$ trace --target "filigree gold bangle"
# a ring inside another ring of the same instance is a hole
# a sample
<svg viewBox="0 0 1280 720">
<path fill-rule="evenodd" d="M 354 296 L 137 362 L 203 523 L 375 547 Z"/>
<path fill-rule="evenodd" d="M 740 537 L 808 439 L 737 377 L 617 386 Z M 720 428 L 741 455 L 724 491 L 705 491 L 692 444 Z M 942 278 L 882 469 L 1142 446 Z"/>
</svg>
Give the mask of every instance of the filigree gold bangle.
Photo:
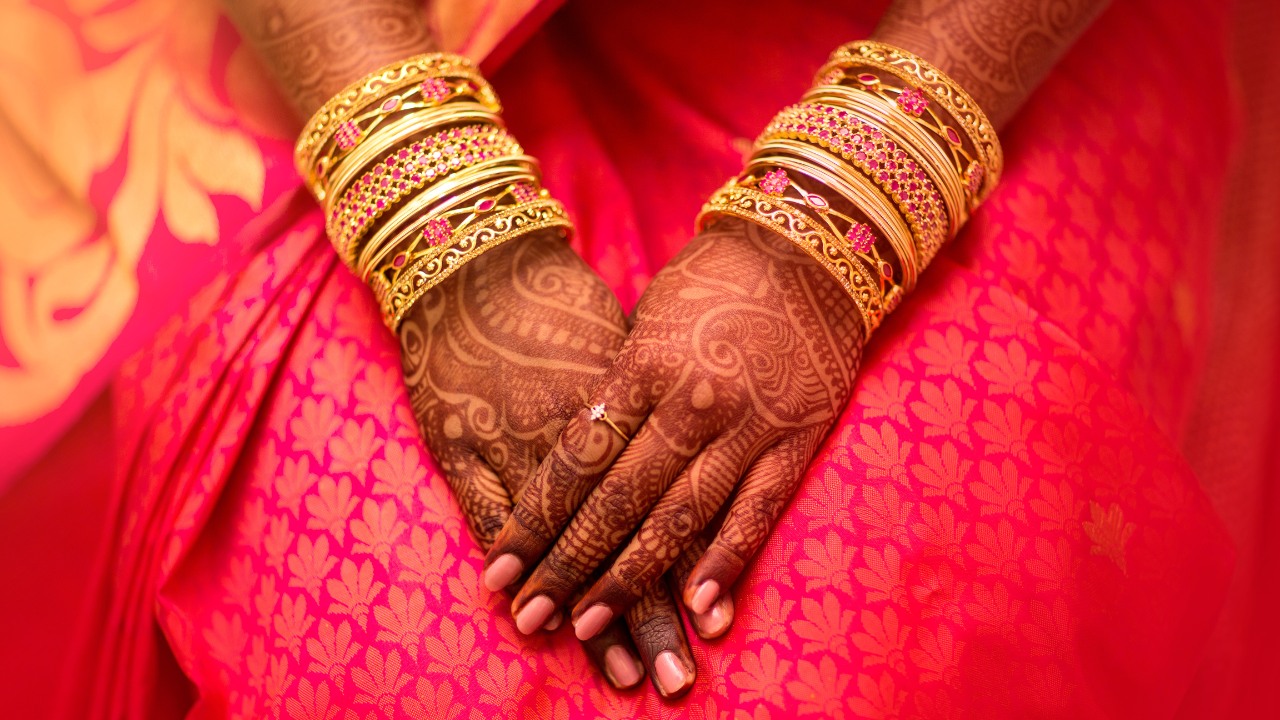
<svg viewBox="0 0 1280 720">
<path fill-rule="evenodd" d="M 411 57 L 385 66 L 346 87 L 322 106 L 308 121 L 295 144 L 294 158 L 297 168 L 311 186 L 314 182 L 315 164 L 324 148 L 342 126 L 375 103 L 386 102 L 387 96 L 432 78 L 466 80 L 474 85 L 476 98 L 494 113 L 501 113 L 500 103 L 487 82 L 482 78 L 472 62 L 463 56 L 447 53 L 430 53 Z"/>
<path fill-rule="evenodd" d="M 571 232 L 572 224 L 563 205 L 556 200 L 542 197 L 530 202 L 517 205 L 496 213 L 471 227 L 463 234 L 452 233 L 446 247 L 406 268 L 396 285 L 389 286 L 375 273 L 370 284 L 381 305 L 384 322 L 393 332 L 397 331 L 404 314 L 418 298 L 451 275 L 461 266 L 483 253 L 512 239 L 540 229 L 558 227 Z"/>
<path fill-rule="evenodd" d="M 961 127 L 973 145 L 983 169 L 981 178 L 976 182 L 980 189 L 975 193 L 975 205 L 985 199 L 998 183 L 1003 167 L 1003 152 L 993 125 L 972 98 L 960 85 L 923 59 L 905 50 L 883 43 L 867 40 L 849 43 L 838 48 L 819 72 L 819 83 L 831 70 L 859 66 L 881 70 L 897 77 L 939 104 Z M 940 129 L 943 135 L 952 146 L 959 146 L 962 142 L 955 130 L 948 125 L 943 125 Z M 907 113 L 919 118 L 920 114 L 911 112 L 910 108 L 919 108 L 919 99 L 914 94 L 899 102 L 908 108 Z"/>
<path fill-rule="evenodd" d="M 830 207 L 830 202 L 821 195 L 803 189 L 791 182 L 786 170 L 807 177 L 833 191 L 864 213 L 880 236 L 884 237 L 903 269 L 899 281 L 908 291 L 914 287 L 918 273 L 916 250 L 910 230 L 904 220 L 881 191 L 866 178 L 855 172 L 850 172 L 833 157 L 813 157 L 822 154 L 815 149 L 812 154 L 781 154 L 792 149 L 785 146 L 776 146 L 757 153 L 747 165 L 745 172 L 762 175 L 757 187 L 776 196 L 784 181 L 797 189 L 801 197 L 796 202 L 782 194 L 783 199 L 814 213 L 830 228 L 835 236 L 844 238 L 850 251 L 865 255 L 870 267 L 887 282 L 894 282 L 892 265 L 882 260 L 873 242 L 868 248 L 867 240 L 875 237 L 874 233 L 860 233 L 857 227 L 860 223 Z M 851 226 L 845 233 L 835 226 L 832 218 L 840 219 Z M 778 168 L 766 174 L 768 168 Z M 769 151 L 781 153 L 769 155 Z"/>
<path fill-rule="evenodd" d="M 397 94 L 393 93 L 374 105 L 374 110 L 364 112 L 339 124 L 331 140 L 310 166 L 313 192 L 323 201 L 328 172 L 355 151 L 393 116 L 403 113 L 424 110 L 439 109 L 447 103 L 450 109 L 460 103 L 449 102 L 457 98 L 468 98 L 477 101 L 469 104 L 482 108 L 486 114 L 495 119 L 494 105 L 488 103 L 480 87 L 470 78 L 457 79 L 436 77 L 424 80 Z"/>
<path fill-rule="evenodd" d="M 406 203 L 371 236 L 361 249 L 352 266 L 359 277 L 366 282 L 373 271 L 426 222 L 435 213 L 445 211 L 515 182 L 539 183 L 539 169 L 536 160 L 530 156 L 519 156 L 514 158 L 501 158 L 483 162 L 422 190 Z"/>
<path fill-rule="evenodd" d="M 845 251 L 843 242 L 803 211 L 767 192 L 742 185 L 736 177 L 711 196 L 700 212 L 695 225 L 699 232 L 708 229 L 716 219 L 726 216 L 736 217 L 758 224 L 787 238 L 830 273 L 858 307 L 867 337 L 877 328 L 885 312 L 885 298 L 880 294 L 878 284 L 870 283 L 859 267 L 862 263 Z"/>
<path fill-rule="evenodd" d="M 328 212 L 355 177 L 364 172 L 383 154 L 410 139 L 430 131 L 461 124 L 481 124 L 504 128 L 504 124 L 500 118 L 476 103 L 455 103 L 448 106 L 415 112 L 382 126 L 370 138 L 337 164 L 327 176 L 317 180 L 313 192 Z"/>
<path fill-rule="evenodd" d="M 769 143 L 791 138 L 829 151 L 875 182 L 896 205 L 911 227 L 917 250 L 913 254 L 923 268 L 952 233 L 951 208 L 938 190 L 932 167 L 918 155 L 914 146 L 886 128 L 869 123 L 866 119 L 839 108 L 823 105 L 801 105 L 782 111 L 755 142 L 757 155 Z"/>
<path fill-rule="evenodd" d="M 377 218 L 411 191 L 431 183 L 460 169 L 494 158 L 510 158 L 522 155 L 522 148 L 504 129 L 491 126 L 458 127 L 427 137 L 389 155 L 358 180 L 339 200 L 327 219 L 329 236 L 343 258 L 353 257 L 356 243 Z"/>
<path fill-rule="evenodd" d="M 887 159 L 901 165 L 909 161 L 917 172 L 923 170 L 924 177 L 920 182 L 929 184 L 929 199 L 940 211 L 945 209 L 945 217 L 940 217 L 943 237 L 953 236 L 968 219 L 969 205 L 958 164 L 916 124 L 902 121 L 891 108 L 889 103 L 877 95 L 840 86 L 821 86 L 806 93 L 801 107 L 819 105 L 835 109 L 834 119 L 826 118 L 827 122 L 848 122 L 852 136 L 860 134 L 863 141 L 870 137 L 877 143 L 872 159 L 891 144 L 894 149 L 887 151 Z M 844 141 L 832 149 L 843 154 Z M 847 112 L 846 118 L 839 118 L 839 111 Z M 856 148 L 853 156 L 847 159 L 856 160 Z M 932 195 L 941 195 L 940 201 Z"/>
</svg>

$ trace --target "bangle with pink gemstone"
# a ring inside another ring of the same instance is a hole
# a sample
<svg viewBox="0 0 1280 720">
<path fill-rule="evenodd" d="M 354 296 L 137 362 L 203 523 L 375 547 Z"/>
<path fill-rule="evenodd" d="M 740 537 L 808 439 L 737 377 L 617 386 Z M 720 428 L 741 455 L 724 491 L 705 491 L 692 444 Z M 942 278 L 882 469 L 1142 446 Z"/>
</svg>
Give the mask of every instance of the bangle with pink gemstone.
<svg viewBox="0 0 1280 720">
<path fill-rule="evenodd" d="M 791 138 L 815 145 L 838 156 L 877 184 L 897 205 L 911 227 L 922 264 L 932 257 L 950 235 L 949 210 L 930 171 L 934 168 L 914 152 L 914 147 L 895 134 L 859 118 L 856 114 L 837 106 L 814 103 L 804 103 L 785 109 L 775 117 L 756 141 L 757 154 L 768 144 L 780 139 Z"/>
<path fill-rule="evenodd" d="M 699 232 L 707 230 L 720 218 L 734 217 L 757 224 L 786 238 L 824 268 L 853 300 L 863 322 L 864 338 L 869 337 L 879 325 L 885 314 L 895 307 L 902 297 L 902 288 L 889 282 L 883 273 L 868 265 L 869 256 L 851 251 L 854 240 L 837 236 L 825 224 L 778 194 L 792 185 L 784 171 L 782 176 L 765 174 L 758 177 L 750 174 L 733 179 L 709 198 L 702 208 L 695 225 Z"/>
<path fill-rule="evenodd" d="M 529 183 L 535 185 L 540 183 L 540 169 L 536 160 L 529 156 L 518 156 L 513 158 L 498 158 L 482 162 L 452 175 L 416 193 L 410 200 L 401 204 L 394 214 L 381 223 L 376 231 L 362 244 L 354 258 L 345 258 L 361 280 L 367 282 L 374 269 L 379 267 L 399 248 L 410 243 L 414 235 L 420 231 L 426 220 L 436 214 L 467 205 L 512 183 Z"/>
<path fill-rule="evenodd" d="M 479 221 L 483 216 L 523 202 L 545 196 L 545 191 L 540 191 L 537 171 L 516 166 L 497 166 L 486 172 L 476 173 L 468 172 L 458 179 L 467 182 L 468 186 L 461 192 L 435 196 L 435 202 L 421 203 L 413 213 L 413 220 L 399 223 L 393 235 L 371 239 L 354 266 L 357 275 L 367 283 L 374 274 L 385 276 L 389 285 L 394 285 L 395 277 L 404 269 L 424 256 L 434 253 L 444 246 L 451 235 Z M 392 224 L 403 219 L 398 215 L 387 224 Z M 415 199 L 415 203 L 428 192 Z"/>
<path fill-rule="evenodd" d="M 406 102 L 424 106 L 446 102 L 454 97 L 469 96 L 496 114 L 502 111 L 496 95 L 469 59 L 451 53 L 430 53 L 410 57 L 380 68 L 348 86 L 328 101 L 308 120 L 295 146 L 294 157 L 297 168 L 309 185 L 314 185 L 319 161 L 327 149 L 344 144 L 353 146 L 369 134 L 370 128 L 364 127 L 370 119 L 407 110 Z M 331 170 L 334 162 L 331 158 L 324 171 Z"/>
<path fill-rule="evenodd" d="M 816 85 L 836 85 L 851 77 L 861 87 L 891 98 L 904 115 L 942 138 L 945 146 L 966 159 L 961 171 L 969 187 L 970 207 L 974 207 L 987 197 L 998 183 L 1003 168 L 1003 152 L 993 125 L 968 93 L 957 83 L 925 60 L 901 48 L 873 41 L 858 41 L 838 47 L 818 73 Z M 855 68 L 867 68 L 891 74 L 908 85 L 904 88 L 888 87 L 874 72 L 855 72 Z M 962 128 L 958 131 L 934 111 L 934 104 Z M 966 135 L 977 157 L 973 157 L 965 150 L 961 131 Z"/>
<path fill-rule="evenodd" d="M 326 219 L 329 236 L 343 258 L 352 256 L 359 238 L 384 212 L 411 192 L 459 170 L 490 159 L 520 156 L 523 150 L 505 129 L 489 125 L 473 125 L 453 128 L 426 137 L 388 155 L 360 178 L 340 197 Z"/>
<path fill-rule="evenodd" d="M 445 230 L 443 223 L 424 230 L 436 238 L 440 248 L 437 252 L 425 253 L 399 271 L 393 285 L 384 274 L 374 273 L 370 283 L 381 307 L 384 322 L 393 332 L 397 331 L 405 313 L 419 298 L 474 258 L 508 241 L 544 228 L 558 228 L 566 239 L 574 227 L 562 203 L 541 194 L 533 199 L 495 209 L 464 230 Z"/>
<path fill-rule="evenodd" d="M 478 85 L 470 78 L 436 78 L 429 78 L 383 100 L 370 111 L 347 120 L 338 125 L 333 137 L 333 141 L 312 165 L 313 171 L 308 179 L 317 195 L 323 200 L 330 172 L 393 117 L 401 116 L 405 113 L 441 107 L 455 99 L 466 99 L 476 101 L 467 103 L 485 119 L 496 119 L 495 108 L 497 102 L 489 103 L 481 89 L 489 87 Z M 459 110 L 456 104 L 450 103 L 449 110 Z M 389 140 L 379 138 L 385 145 Z"/>
</svg>

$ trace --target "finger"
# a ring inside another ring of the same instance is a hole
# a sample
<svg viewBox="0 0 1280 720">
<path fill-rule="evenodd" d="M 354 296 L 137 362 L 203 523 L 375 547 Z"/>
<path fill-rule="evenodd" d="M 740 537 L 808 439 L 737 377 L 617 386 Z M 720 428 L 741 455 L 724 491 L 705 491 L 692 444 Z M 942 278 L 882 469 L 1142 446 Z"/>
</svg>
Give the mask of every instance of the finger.
<svg viewBox="0 0 1280 720">
<path fill-rule="evenodd" d="M 640 600 L 627 611 L 626 617 L 632 638 L 654 686 L 663 697 L 673 699 L 685 694 L 692 686 L 696 677 L 696 665 L 692 656 L 682 622 L 673 596 L 665 583 L 658 582 L 646 592 Z"/>
<path fill-rule="evenodd" d="M 627 611 L 671 566 L 701 532 L 729 496 L 738 479 L 758 451 L 741 448 L 738 441 L 717 440 L 701 452 L 659 499 L 619 557 L 595 583 L 569 615 L 579 639 L 589 637 L 596 624 L 591 621 L 607 614 L 615 617 Z"/>
<path fill-rule="evenodd" d="M 645 676 L 645 668 L 622 619 L 609 624 L 600 634 L 583 643 L 584 649 L 595 666 L 616 689 L 627 689 L 637 686 Z"/>
<path fill-rule="evenodd" d="M 480 456 L 468 450 L 454 448 L 439 459 L 441 469 L 445 474 L 454 496 L 461 506 L 471 530 L 483 548 L 489 547 L 510 516 L 512 503 L 506 487 L 499 476 Z"/>
<path fill-rule="evenodd" d="M 731 592 L 726 590 L 710 603 L 702 613 L 694 613 L 686 602 L 685 606 L 691 626 L 701 639 L 708 640 L 718 638 L 728 631 L 733 623 L 735 608 Z M 667 574 L 667 579 L 676 597 L 681 597 L 685 586 L 697 563 L 709 546 L 706 533 L 696 537 L 694 542 L 681 554 Z"/>
<path fill-rule="evenodd" d="M 721 596 L 728 596 L 728 591 L 768 536 L 798 486 L 822 436 L 818 433 L 805 433 L 788 439 L 769 449 L 751 466 L 742 482 L 718 533 L 683 584 L 682 596 L 686 607 L 694 614 L 706 613 Z"/>
<path fill-rule="evenodd" d="M 564 428 L 551 451 L 539 467 L 534 479 L 523 489 L 509 518 L 487 554 L 484 580 L 486 587 L 494 591 L 512 583 L 537 562 L 560 534 L 586 496 L 591 492 L 628 443 L 608 424 L 592 418 L 590 407 L 584 407 Z M 624 360 L 613 366 L 590 401 L 592 405 L 605 404 L 613 423 L 628 434 L 633 434 L 648 413 L 649 401 L 630 397 L 623 379 L 628 363 Z"/>
<path fill-rule="evenodd" d="M 558 607 L 567 603 L 573 595 L 589 584 L 590 577 L 608 556 L 623 546 L 653 505 L 689 460 L 687 454 L 675 452 L 652 420 L 644 425 L 599 485 L 581 505 L 562 535 L 530 575 L 512 605 L 519 627 L 536 627 L 538 617 L 549 607 Z M 595 612 L 588 618 L 586 626 L 591 632 L 579 631 L 579 639 L 587 639 L 614 620 L 621 617 L 623 608 L 610 614 Z M 526 603 L 531 614 L 525 619 Z"/>
</svg>

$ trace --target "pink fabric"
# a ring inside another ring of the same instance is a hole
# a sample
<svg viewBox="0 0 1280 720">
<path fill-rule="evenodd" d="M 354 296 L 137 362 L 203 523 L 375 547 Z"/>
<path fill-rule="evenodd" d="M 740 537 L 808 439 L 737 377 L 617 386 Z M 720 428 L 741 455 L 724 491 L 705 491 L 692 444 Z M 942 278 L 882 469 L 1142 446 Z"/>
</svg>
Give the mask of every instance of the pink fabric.
<svg viewBox="0 0 1280 720">
<path fill-rule="evenodd" d="M 693 644 L 701 673 L 689 699 L 667 704 L 650 688 L 618 694 L 593 673 L 571 633 L 519 638 L 500 598 L 479 588 L 480 554 L 420 438 L 402 389 L 395 348 L 364 288 L 337 264 L 312 212 L 238 273 L 217 280 L 127 365 L 116 387 L 123 455 L 98 583 L 63 715 L 80 717 L 162 716 L 149 702 L 170 651 L 199 696 L 191 716 L 313 718 L 662 717 L 1171 717 L 1195 670 L 1231 573 L 1231 543 L 1171 439 L 1184 425 L 1202 358 L 1207 274 L 1231 132 L 1229 118 L 1196 109 L 1227 104 L 1219 12 L 1206 4 L 1119 0 L 1048 80 L 1005 137 L 1009 168 L 1003 186 L 871 344 L 854 397 L 764 551 L 737 585 L 738 620 L 724 640 Z M 877 11 L 815 1 L 790 13 L 726 3 L 568 4 L 495 78 L 514 131 L 543 161 L 549 184 L 579 219 L 581 249 L 629 305 L 681 242 L 701 199 L 740 163 L 741 142 L 802 89 L 831 46 L 866 33 Z M 1195 45 L 1198 62 L 1176 63 L 1181 49 Z"/>
</svg>

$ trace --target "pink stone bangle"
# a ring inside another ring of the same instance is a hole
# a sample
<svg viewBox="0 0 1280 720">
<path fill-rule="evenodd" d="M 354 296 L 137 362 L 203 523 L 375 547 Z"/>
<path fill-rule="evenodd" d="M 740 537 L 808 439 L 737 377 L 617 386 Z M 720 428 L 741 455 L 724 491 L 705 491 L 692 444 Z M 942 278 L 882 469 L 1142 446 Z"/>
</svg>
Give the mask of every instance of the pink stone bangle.
<svg viewBox="0 0 1280 720">
<path fill-rule="evenodd" d="M 757 149 L 778 138 L 794 138 L 822 146 L 831 150 L 877 183 L 898 206 L 917 237 L 922 256 L 930 257 L 947 240 L 949 224 L 941 194 L 917 159 L 913 158 L 879 128 L 864 121 L 851 112 L 834 106 L 817 104 L 801 104 L 790 107 L 779 113 L 756 141 Z"/>
<path fill-rule="evenodd" d="M 437 108 L 457 98 L 470 98 L 490 114 L 495 114 L 498 108 L 496 99 L 488 85 L 477 77 L 457 78 L 430 77 L 396 94 L 391 94 L 374 105 L 373 109 L 337 124 L 332 140 L 309 166 L 308 182 L 319 199 L 323 200 L 329 173 L 359 147 L 392 117 L 406 112 Z"/>
<path fill-rule="evenodd" d="M 389 95 L 417 89 L 424 102 L 432 102 L 431 97 L 437 97 L 436 102 L 444 102 L 447 98 L 439 97 L 438 87 L 423 84 L 436 78 L 450 82 L 466 81 L 474 88 L 476 98 L 496 113 L 501 113 L 500 104 L 492 89 L 467 57 L 449 53 L 429 53 L 410 57 L 382 67 L 346 87 L 325 103 L 308 121 L 295 144 L 294 157 L 298 171 L 313 185 L 317 161 L 344 125 L 371 108 L 387 102 Z M 352 128 L 348 127 L 342 132 L 350 138 Z"/>
<path fill-rule="evenodd" d="M 390 285 L 382 274 L 374 274 L 370 283 L 382 309 L 383 321 L 393 332 L 397 331 L 404 315 L 419 298 L 472 259 L 510 240 L 543 228 L 560 228 L 565 237 L 572 232 L 573 225 L 564 206 L 552 198 L 540 197 L 529 201 L 499 209 L 463 231 L 449 233 L 445 240 L 443 226 L 437 228 L 442 238 L 440 250 L 422 257 L 401 270 L 395 285 Z"/>
<path fill-rule="evenodd" d="M 938 118 L 929 105 L 934 103 L 957 123 L 968 137 L 976 153 L 979 169 L 964 166 L 961 171 L 976 189 L 972 194 L 971 207 L 975 207 L 997 186 L 1003 167 L 1003 152 L 995 129 L 974 100 L 960 85 L 925 60 L 905 50 L 880 42 L 865 40 L 846 44 L 836 50 L 817 75 L 819 84 L 833 84 L 842 81 L 846 69 L 860 67 L 883 71 L 896 77 L 915 90 L 900 102 L 895 98 L 905 115 L 912 117 L 943 137 L 951 148 L 961 148 L 962 142 L 956 130 Z M 874 74 L 865 73 L 866 77 L 854 76 L 861 86 L 879 90 L 886 89 Z M 936 123 L 925 122 L 922 117 L 927 111 Z M 900 99 L 904 90 L 895 88 Z M 925 99 L 925 106 L 921 108 L 920 99 Z"/>
<path fill-rule="evenodd" d="M 388 155 L 355 182 L 339 199 L 327 218 L 327 229 L 330 237 L 342 257 L 350 257 L 355 244 L 379 216 L 413 190 L 421 188 L 459 170 L 489 159 L 522 155 L 522 148 L 504 129 L 493 126 L 470 125 L 436 133 Z"/>
</svg>

